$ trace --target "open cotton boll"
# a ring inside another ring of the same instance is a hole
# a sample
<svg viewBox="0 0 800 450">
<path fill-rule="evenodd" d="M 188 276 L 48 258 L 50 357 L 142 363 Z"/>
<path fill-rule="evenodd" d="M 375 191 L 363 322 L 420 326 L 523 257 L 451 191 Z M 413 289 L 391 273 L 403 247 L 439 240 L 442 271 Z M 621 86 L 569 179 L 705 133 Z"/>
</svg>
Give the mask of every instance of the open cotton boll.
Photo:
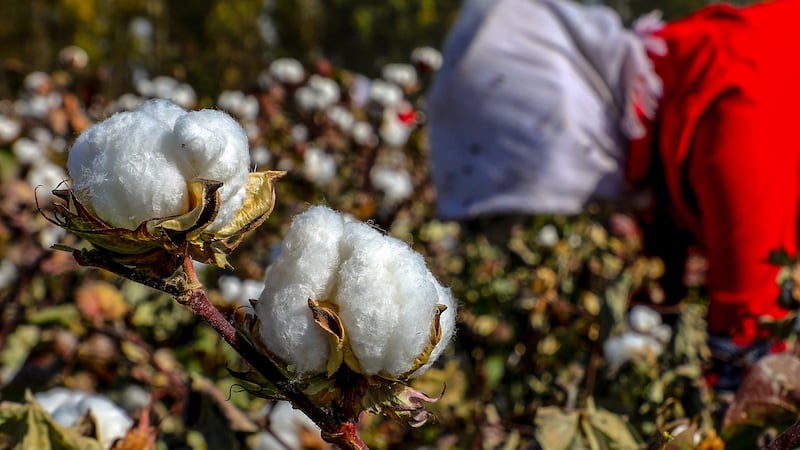
<svg viewBox="0 0 800 450">
<path fill-rule="evenodd" d="M 94 395 L 62 388 L 55 388 L 48 391 L 35 394 L 35 399 L 44 410 L 60 425 L 66 427 L 72 427 L 76 425 L 81 417 L 89 413 L 93 418 L 97 427 L 97 432 L 100 443 L 106 449 L 111 448 L 115 441 L 124 437 L 134 422 L 123 410 L 104 396 Z"/>
<path fill-rule="evenodd" d="M 404 242 L 384 235 L 369 225 L 359 222 L 346 222 L 341 215 L 328 208 L 317 206 L 295 218 L 284 241 L 280 255 L 268 270 L 265 289 L 255 311 L 261 321 L 261 335 L 265 345 L 300 373 L 313 374 L 326 371 L 328 355 L 328 342 L 313 319 L 307 303 L 307 299 L 324 300 L 335 306 L 351 348 L 363 375 L 404 376 L 413 369 L 417 358 L 422 355 L 431 342 L 431 329 L 439 304 L 447 307 L 440 317 L 442 336 L 425 365 L 416 371 L 417 375 L 425 371 L 443 351 L 454 332 L 456 305 L 449 290 L 442 287 L 426 267 L 424 259 Z"/>
<path fill-rule="evenodd" d="M 339 241 L 343 232 L 344 221 L 342 217 L 329 208 L 315 207 L 296 217 L 282 244 L 281 253 L 267 271 L 264 290 L 256 307 L 256 314 L 261 320 L 261 335 L 266 347 L 292 366 L 300 373 L 318 373 L 324 371 L 329 354 L 327 341 L 322 331 L 314 322 L 308 307 L 307 299 L 324 300 L 329 297 L 333 277 L 339 264 Z"/>
<path fill-rule="evenodd" d="M 611 366 L 617 367 L 630 360 L 637 358 L 657 358 L 663 351 L 663 345 L 654 337 L 632 331 L 627 331 L 622 334 L 610 337 L 603 343 L 603 352 L 606 359 Z"/>
<path fill-rule="evenodd" d="M 628 321 L 632 329 L 641 333 L 646 334 L 653 332 L 662 324 L 662 319 L 660 314 L 650 307 L 643 305 L 637 305 L 630 309 L 628 316 Z"/>
<path fill-rule="evenodd" d="M 206 109 L 187 113 L 177 118 L 174 128 L 174 133 L 179 144 L 176 150 L 181 153 L 175 156 L 187 180 L 198 177 L 221 181 L 223 185 L 220 191 L 220 195 L 222 203 L 217 217 L 207 229 L 213 231 L 220 229 L 231 221 L 243 204 L 246 193 L 245 186 L 247 182 L 250 160 L 247 135 L 242 127 L 230 116 L 220 111 Z"/>
<path fill-rule="evenodd" d="M 175 163 L 163 152 L 164 148 L 175 147 L 177 143 L 168 126 L 151 115 L 139 112 L 121 112 L 90 128 L 80 136 L 69 152 L 67 164 L 69 173 L 73 180 L 73 189 L 79 201 L 93 210 L 95 214 L 110 225 L 123 228 L 134 229 L 145 220 L 184 213 L 188 208 L 188 196 L 186 182 L 183 175 Z"/>
</svg>

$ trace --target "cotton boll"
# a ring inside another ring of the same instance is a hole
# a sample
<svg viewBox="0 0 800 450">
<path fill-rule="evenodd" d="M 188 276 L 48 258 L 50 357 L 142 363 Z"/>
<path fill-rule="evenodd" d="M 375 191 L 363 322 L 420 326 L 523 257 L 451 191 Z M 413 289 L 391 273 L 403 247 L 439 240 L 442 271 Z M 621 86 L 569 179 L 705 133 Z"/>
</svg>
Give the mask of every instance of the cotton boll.
<svg viewBox="0 0 800 450">
<path fill-rule="evenodd" d="M 268 418 L 269 428 L 269 432 L 263 432 L 259 433 L 257 443 L 253 446 L 254 450 L 299 450 L 308 447 L 304 447 L 300 437 L 303 430 L 312 431 L 319 435 L 319 427 L 304 414 L 300 410 L 294 409 L 290 403 L 285 401 L 277 401 L 272 407 Z"/>
<path fill-rule="evenodd" d="M 24 137 L 15 141 L 12 147 L 12 151 L 17 161 L 22 164 L 34 164 L 46 159 L 46 153 L 44 148 L 40 143 L 28 138 Z"/>
<path fill-rule="evenodd" d="M 290 136 L 294 144 L 306 142 L 308 140 L 309 134 L 308 128 L 302 124 L 297 124 L 292 126 L 290 130 Z"/>
<path fill-rule="evenodd" d="M 545 224 L 547 225 L 542 226 L 537 235 L 537 243 L 544 247 L 553 247 L 558 243 L 559 239 L 558 231 L 554 225 L 550 224 Z"/>
<path fill-rule="evenodd" d="M 411 59 L 412 63 L 431 71 L 437 71 L 441 67 L 442 61 L 442 54 L 437 49 L 430 47 L 419 47 L 412 50 Z"/>
<path fill-rule="evenodd" d="M 370 178 L 373 185 L 377 189 L 383 192 L 387 203 L 394 204 L 409 198 L 413 192 L 413 187 L 410 174 L 405 169 L 392 169 L 384 167 L 374 167 L 370 173 Z"/>
<path fill-rule="evenodd" d="M 351 134 L 353 139 L 356 144 L 366 146 L 370 146 L 375 145 L 376 141 L 376 137 L 372 127 L 368 122 L 360 121 L 356 121 L 352 127 Z"/>
<path fill-rule="evenodd" d="M 116 99 L 115 104 L 115 111 L 131 111 L 137 108 L 145 103 L 145 100 L 143 98 L 131 93 L 126 93 Z"/>
<path fill-rule="evenodd" d="M 370 96 L 371 100 L 385 107 L 392 107 L 398 105 L 403 99 L 403 95 L 402 91 L 398 86 L 382 80 L 374 80 L 371 85 L 370 92 Z"/>
<path fill-rule="evenodd" d="M 289 58 L 281 58 L 273 61 L 270 65 L 270 73 L 274 78 L 280 82 L 290 84 L 297 84 L 301 82 L 305 76 L 305 71 L 302 64 L 295 59 Z"/>
<path fill-rule="evenodd" d="M 431 329 L 440 303 L 446 307 L 439 320 L 443 336 L 434 348 L 426 365 L 417 370 L 417 374 L 424 372 L 443 351 L 454 331 L 456 306 L 450 292 L 438 283 L 425 265 L 424 258 L 399 239 L 386 236 L 367 224 L 354 221 L 347 222 L 341 215 L 325 207 L 314 207 L 295 218 L 285 239 L 280 254 L 268 270 L 265 289 L 255 311 L 262 323 L 261 334 L 265 345 L 301 374 L 313 374 L 325 371 L 329 354 L 327 338 L 313 319 L 306 303 L 309 298 L 335 305 L 351 349 L 364 375 L 383 375 L 399 377 L 408 373 L 431 342 Z"/>
<path fill-rule="evenodd" d="M 413 86 L 417 83 L 417 74 L 415 69 L 412 65 L 395 63 L 393 64 L 388 64 L 382 68 L 382 77 L 386 80 L 404 88 L 409 88 Z"/>
<path fill-rule="evenodd" d="M 258 146 L 251 149 L 251 160 L 254 165 L 259 166 L 263 166 L 269 163 L 272 159 L 272 155 L 268 148 L 264 146 Z"/>
<path fill-rule="evenodd" d="M 95 125 L 80 136 L 69 153 L 67 164 L 69 173 L 74 182 L 72 188 L 82 204 L 90 206 L 99 217 L 111 225 L 129 229 L 134 229 L 145 220 L 185 213 L 189 207 L 186 182 L 180 170 L 163 152 L 163 148 L 173 148 L 178 145 L 167 126 L 148 114 L 132 112 L 123 112 Z"/>
<path fill-rule="evenodd" d="M 283 242 L 280 254 L 267 271 L 264 290 L 256 307 L 256 314 L 261 320 L 261 335 L 265 345 L 301 373 L 318 373 L 324 371 L 329 353 L 327 340 L 322 331 L 314 322 L 308 306 L 308 299 L 321 300 L 329 299 L 334 273 L 339 264 L 339 241 L 343 232 L 344 222 L 340 215 L 326 207 L 313 207 L 295 218 Z"/>
<path fill-rule="evenodd" d="M 227 301 L 242 306 L 250 306 L 249 300 L 258 298 L 264 289 L 264 282 L 250 279 L 243 280 L 235 276 L 225 275 L 219 278 L 218 283 L 221 296 Z"/>
<path fill-rule="evenodd" d="M 133 424 L 133 420 L 120 408 L 105 397 L 61 388 L 54 388 L 49 391 L 38 393 L 34 396 L 39 405 L 60 425 L 66 427 L 74 427 L 80 418 L 88 413 L 92 416 L 97 426 L 97 432 L 100 443 L 104 448 L 109 449 L 117 439 L 123 438 Z"/>
<path fill-rule="evenodd" d="M 307 179 L 311 181 L 318 186 L 327 186 L 336 175 L 337 164 L 333 156 L 316 147 L 310 147 L 305 150 L 303 172 Z"/>
<path fill-rule="evenodd" d="M 12 118 L 8 117 L 4 115 L 0 115 L 0 143 L 5 143 L 10 142 L 17 138 L 21 131 L 22 126 L 20 122 Z"/>
<path fill-rule="evenodd" d="M 628 321 L 632 329 L 641 333 L 646 334 L 650 333 L 657 329 L 658 326 L 662 324 L 662 319 L 659 313 L 651 308 L 644 305 L 637 305 L 630 309 L 628 316 Z"/>
<path fill-rule="evenodd" d="M 179 143 L 180 159 L 180 166 L 187 181 L 197 177 L 221 181 L 223 185 L 219 192 L 222 203 L 217 217 L 207 229 L 213 231 L 220 229 L 232 221 L 238 211 L 242 207 L 246 193 L 244 188 L 247 182 L 250 159 L 247 136 L 243 128 L 230 116 L 220 111 L 206 109 L 187 113 L 179 117 L 175 124 L 174 133 Z"/>
<path fill-rule="evenodd" d="M 340 89 L 338 85 L 334 80 L 318 75 L 312 75 L 308 81 L 308 86 L 317 94 L 318 102 L 318 109 L 324 109 L 339 101 L 340 97 Z"/>
<path fill-rule="evenodd" d="M 603 345 L 603 352 L 606 359 L 611 366 L 617 367 L 630 360 L 644 358 L 657 358 L 663 351 L 663 345 L 653 337 L 635 332 L 628 331 L 616 336 L 609 337 Z"/>
<path fill-rule="evenodd" d="M 397 111 L 393 108 L 388 108 L 384 110 L 381 125 L 379 132 L 381 137 L 388 146 L 395 147 L 401 147 L 406 144 L 411 132 L 411 127 L 399 119 Z"/>
<path fill-rule="evenodd" d="M 329 120 L 335 124 L 338 128 L 344 132 L 350 131 L 355 121 L 353 114 L 350 111 L 343 107 L 338 105 L 334 105 L 326 110 L 326 115 Z"/>
</svg>

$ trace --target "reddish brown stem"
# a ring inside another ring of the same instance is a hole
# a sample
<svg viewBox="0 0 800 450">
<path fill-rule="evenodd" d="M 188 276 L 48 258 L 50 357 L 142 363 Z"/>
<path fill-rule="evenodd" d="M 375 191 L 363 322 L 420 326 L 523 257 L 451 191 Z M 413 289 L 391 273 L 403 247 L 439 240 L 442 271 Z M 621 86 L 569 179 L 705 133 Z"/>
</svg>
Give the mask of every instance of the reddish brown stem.
<svg viewBox="0 0 800 450">
<path fill-rule="evenodd" d="M 791 450 L 800 446 L 800 420 L 788 428 L 775 439 L 766 446 L 764 450 Z"/>
<path fill-rule="evenodd" d="M 188 282 L 186 286 L 156 278 L 114 261 L 95 251 L 77 250 L 72 253 L 80 265 L 102 268 L 123 277 L 169 294 L 175 297 L 177 301 L 187 306 L 207 323 L 242 356 L 245 361 L 278 388 L 282 395 L 320 427 L 323 439 L 346 450 L 369 450 L 368 446 L 362 441 L 357 432 L 355 422 L 357 417 L 345 417 L 341 412 L 322 409 L 308 399 L 291 380 L 287 379 L 271 360 L 261 353 L 242 337 L 230 321 L 211 303 L 198 279 L 190 257 L 184 260 L 183 268 Z"/>
</svg>

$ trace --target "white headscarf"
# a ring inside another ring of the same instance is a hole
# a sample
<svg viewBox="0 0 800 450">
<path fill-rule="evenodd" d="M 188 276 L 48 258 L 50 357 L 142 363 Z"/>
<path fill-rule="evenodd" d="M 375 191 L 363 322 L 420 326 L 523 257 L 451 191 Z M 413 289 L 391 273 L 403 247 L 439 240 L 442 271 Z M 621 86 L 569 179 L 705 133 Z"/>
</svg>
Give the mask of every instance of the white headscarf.
<svg viewBox="0 0 800 450">
<path fill-rule="evenodd" d="M 629 139 L 643 136 L 645 131 L 635 107 L 652 116 L 661 92 L 661 81 L 654 72 L 645 48 L 660 52 L 657 41 L 643 39 L 623 27 L 617 14 L 604 6 L 583 6 L 563 0 L 468 0 L 444 47 L 444 63 L 428 96 L 429 126 L 433 176 L 437 191 L 439 215 L 445 218 L 467 218 L 490 214 L 517 213 L 578 213 L 590 199 L 618 199 L 625 190 L 624 170 Z M 644 29 L 649 32 L 656 28 L 651 16 Z"/>
</svg>

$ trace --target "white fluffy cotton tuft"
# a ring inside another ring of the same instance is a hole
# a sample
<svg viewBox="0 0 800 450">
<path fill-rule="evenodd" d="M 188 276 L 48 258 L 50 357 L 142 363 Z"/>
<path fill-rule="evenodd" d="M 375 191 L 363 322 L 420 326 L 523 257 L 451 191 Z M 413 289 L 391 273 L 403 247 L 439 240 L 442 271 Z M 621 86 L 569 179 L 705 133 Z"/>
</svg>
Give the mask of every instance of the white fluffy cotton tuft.
<svg viewBox="0 0 800 450">
<path fill-rule="evenodd" d="M 417 370 L 415 375 L 421 374 L 434 362 L 448 343 L 454 331 L 456 306 L 449 290 L 440 285 L 427 268 L 423 258 L 402 241 L 384 235 L 369 225 L 358 222 L 345 222 L 341 215 L 326 207 L 317 206 L 296 217 L 284 241 L 282 252 L 267 274 L 265 290 L 255 310 L 262 323 L 262 335 L 265 345 L 301 373 L 319 373 L 325 370 L 328 354 L 328 345 L 325 337 L 313 321 L 307 302 L 308 298 L 328 301 L 338 306 L 338 312 L 350 341 L 351 347 L 365 375 L 386 374 L 397 377 L 411 371 L 416 358 L 424 351 L 430 340 L 431 326 L 439 304 L 448 307 L 439 320 L 444 334 L 425 366 Z"/>
<path fill-rule="evenodd" d="M 228 114 L 215 110 L 202 110 L 190 112 L 178 118 L 175 124 L 174 133 L 180 145 L 180 155 L 175 155 L 175 159 L 179 161 L 182 172 L 193 176 L 223 181 L 223 185 L 220 191 L 222 204 L 216 220 L 206 229 L 210 231 L 218 230 L 231 221 L 243 204 L 246 192 L 244 188 L 247 182 L 250 159 L 247 136 L 243 128 Z"/>
<path fill-rule="evenodd" d="M 211 110 L 188 112 L 171 102 L 161 99 L 148 101 L 132 112 L 121 112 L 90 128 L 78 138 L 69 153 L 67 165 L 73 188 L 81 203 L 92 208 L 99 217 L 111 225 L 133 230 L 145 220 L 181 214 L 189 211 L 187 183 L 198 176 L 223 182 L 221 191 L 222 205 L 217 219 L 207 228 L 212 232 L 229 223 L 243 204 L 250 162 L 247 137 L 241 126 L 225 113 Z"/>
</svg>

